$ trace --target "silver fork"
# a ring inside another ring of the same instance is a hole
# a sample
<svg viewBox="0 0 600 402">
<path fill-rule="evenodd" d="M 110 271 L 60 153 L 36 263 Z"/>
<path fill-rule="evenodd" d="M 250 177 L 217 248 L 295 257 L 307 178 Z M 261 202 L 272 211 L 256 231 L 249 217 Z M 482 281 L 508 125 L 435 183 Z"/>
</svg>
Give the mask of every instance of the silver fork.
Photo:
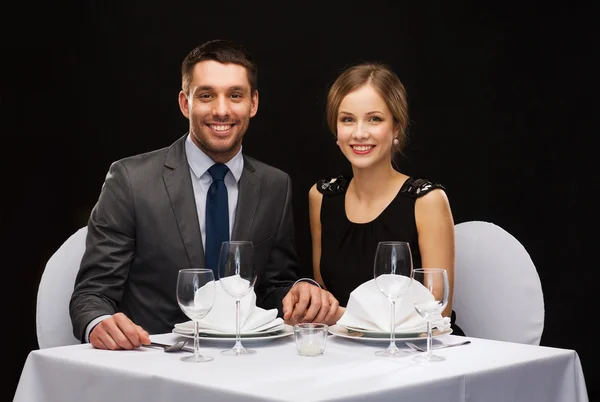
<svg viewBox="0 0 600 402">
<path fill-rule="evenodd" d="M 433 346 L 432 345 L 432 350 L 433 350 L 452 347 L 469 344 L 472 342 L 469 340 L 465 340 L 467 341 L 463 341 L 451 344 L 444 344 Z M 406 345 L 410 348 L 416 351 L 423 352 L 427 352 L 426 348 L 421 347 L 411 342 L 405 342 Z"/>
<path fill-rule="evenodd" d="M 193 353 L 193 349 L 186 347 L 187 342 L 186 341 L 182 341 L 171 345 L 167 344 L 157 343 L 159 342 L 151 342 L 150 344 L 144 345 L 142 346 L 149 347 L 156 347 L 164 349 L 164 351 L 168 353 L 182 351 L 180 350 L 188 351 L 192 351 Z"/>
</svg>

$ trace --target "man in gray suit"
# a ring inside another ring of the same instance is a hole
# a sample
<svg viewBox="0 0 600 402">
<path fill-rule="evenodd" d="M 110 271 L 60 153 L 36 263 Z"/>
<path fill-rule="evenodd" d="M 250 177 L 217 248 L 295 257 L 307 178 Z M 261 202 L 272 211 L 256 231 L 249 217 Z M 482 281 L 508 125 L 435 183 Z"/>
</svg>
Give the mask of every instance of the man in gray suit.
<svg viewBox="0 0 600 402">
<path fill-rule="evenodd" d="M 98 200 L 89 219 L 86 247 L 70 304 L 70 312 L 75 336 L 101 349 L 131 349 L 150 342 L 148 333 L 170 332 L 175 323 L 188 321 L 177 304 L 175 293 L 178 269 L 205 266 L 207 192 L 213 181 L 209 168 L 215 164 L 224 165 L 231 240 L 248 240 L 254 243 L 254 261 L 259 275 L 255 287 L 258 306 L 267 309 L 276 308 L 287 323 L 315 321 L 333 323 L 342 315 L 338 302 L 331 294 L 308 282 L 297 282 L 298 259 L 295 248 L 290 179 L 286 173 L 242 154 L 242 138 L 258 108 L 256 66 L 248 52 L 236 43 L 217 39 L 199 46 L 187 55 L 182 66 L 182 90 L 179 95 L 180 110 L 189 121 L 189 132 L 168 147 L 117 161 L 111 165 Z"/>
</svg>

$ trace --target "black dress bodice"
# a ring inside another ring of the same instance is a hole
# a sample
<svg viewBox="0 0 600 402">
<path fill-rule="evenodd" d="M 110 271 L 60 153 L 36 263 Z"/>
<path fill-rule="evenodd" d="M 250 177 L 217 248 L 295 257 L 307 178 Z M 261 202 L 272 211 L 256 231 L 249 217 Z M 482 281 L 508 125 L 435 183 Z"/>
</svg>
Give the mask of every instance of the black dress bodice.
<svg viewBox="0 0 600 402">
<path fill-rule="evenodd" d="M 346 306 L 351 292 L 361 284 L 373 279 L 373 266 L 377 244 L 382 241 L 405 241 L 410 244 L 413 261 L 413 268 L 421 268 L 421 260 L 415 216 L 415 205 L 416 199 L 435 189 L 447 190 L 441 185 L 424 179 L 408 178 L 389 205 L 372 221 L 365 223 L 354 223 L 349 220 L 345 211 L 345 196 L 351 178 L 340 176 L 323 178 L 317 182 L 317 188 L 323 195 L 320 217 L 321 223 L 321 246 L 320 273 L 326 287 L 338 300 L 341 306 Z M 455 324 L 456 314 L 452 310 L 451 325 L 454 335 L 465 335 L 461 328 Z"/>
<path fill-rule="evenodd" d="M 411 247 L 414 268 L 421 268 L 421 257 L 418 244 L 418 235 L 416 226 L 414 209 L 416 199 L 434 189 L 444 187 L 427 180 L 408 178 L 390 204 L 373 220 L 367 223 L 354 223 L 348 219 L 345 210 L 345 195 L 350 179 L 342 176 L 333 178 L 325 178 L 318 181 L 317 188 L 323 195 L 321 210 L 321 249 L 320 270 L 325 286 L 338 300 L 342 306 L 346 306 L 351 291 L 363 283 L 373 278 L 373 263 L 377 246 L 380 241 L 407 241 Z"/>
</svg>

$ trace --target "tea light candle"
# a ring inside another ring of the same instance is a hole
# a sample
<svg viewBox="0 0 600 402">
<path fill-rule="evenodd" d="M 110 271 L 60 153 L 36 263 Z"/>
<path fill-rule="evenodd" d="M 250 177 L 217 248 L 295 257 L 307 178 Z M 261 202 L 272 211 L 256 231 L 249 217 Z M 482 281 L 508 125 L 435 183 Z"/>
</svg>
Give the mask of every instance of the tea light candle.
<svg viewBox="0 0 600 402">
<path fill-rule="evenodd" d="M 319 355 L 323 352 L 322 351 L 320 343 L 308 341 L 310 342 L 302 342 L 300 346 L 299 352 L 301 355 L 308 356 L 314 356 Z"/>
</svg>

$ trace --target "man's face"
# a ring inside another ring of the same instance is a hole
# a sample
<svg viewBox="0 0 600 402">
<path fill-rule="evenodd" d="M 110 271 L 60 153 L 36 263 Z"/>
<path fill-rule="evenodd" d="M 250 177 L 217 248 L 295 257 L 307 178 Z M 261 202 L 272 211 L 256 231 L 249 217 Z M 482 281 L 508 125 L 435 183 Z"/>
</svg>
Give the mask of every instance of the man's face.
<svg viewBox="0 0 600 402">
<path fill-rule="evenodd" d="M 191 137 L 194 143 L 214 161 L 223 163 L 228 161 L 239 151 L 243 137 L 248 127 L 250 119 L 256 114 L 258 107 L 258 91 L 251 92 L 246 69 L 242 66 L 235 64 L 224 64 L 211 60 L 199 62 L 195 65 L 188 93 L 179 92 L 179 102 L 182 113 L 189 119 Z"/>
</svg>

